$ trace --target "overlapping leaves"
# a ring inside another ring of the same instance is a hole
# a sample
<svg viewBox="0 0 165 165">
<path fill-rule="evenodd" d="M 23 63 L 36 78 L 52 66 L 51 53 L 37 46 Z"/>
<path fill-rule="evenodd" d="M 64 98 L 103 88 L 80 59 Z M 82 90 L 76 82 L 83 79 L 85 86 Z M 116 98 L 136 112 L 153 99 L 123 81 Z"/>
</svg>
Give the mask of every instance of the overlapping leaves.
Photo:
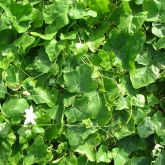
<svg viewBox="0 0 165 165">
<path fill-rule="evenodd" d="M 61 165 L 68 164 L 107 164 L 111 163 L 116 165 L 133 164 L 164 164 L 165 142 L 164 114 L 165 110 L 165 56 L 164 52 L 165 22 L 165 0 L 116 0 L 80 0 L 44 0 L 0 0 L 0 74 L 0 164 L 57 164 Z M 36 117 L 36 125 L 24 125 L 25 115 L 25 110 L 32 106 Z"/>
</svg>

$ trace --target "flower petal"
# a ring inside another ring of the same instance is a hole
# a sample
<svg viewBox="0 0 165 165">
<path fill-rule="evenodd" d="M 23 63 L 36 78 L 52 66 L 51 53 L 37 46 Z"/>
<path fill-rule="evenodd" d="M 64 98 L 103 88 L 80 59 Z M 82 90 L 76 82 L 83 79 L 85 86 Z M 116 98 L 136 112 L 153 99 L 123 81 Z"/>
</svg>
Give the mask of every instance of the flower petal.
<svg viewBox="0 0 165 165">
<path fill-rule="evenodd" d="M 24 124 L 25 125 L 26 125 L 31 122 L 30 121 L 29 119 L 25 119 Z"/>
</svg>

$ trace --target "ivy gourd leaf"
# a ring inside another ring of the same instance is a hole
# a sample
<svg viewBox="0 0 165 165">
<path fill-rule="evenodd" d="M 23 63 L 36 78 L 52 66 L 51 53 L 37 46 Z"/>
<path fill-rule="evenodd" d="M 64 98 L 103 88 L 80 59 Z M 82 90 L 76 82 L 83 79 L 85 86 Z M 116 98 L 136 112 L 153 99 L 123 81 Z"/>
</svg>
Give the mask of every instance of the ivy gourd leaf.
<svg viewBox="0 0 165 165">
<path fill-rule="evenodd" d="M 159 15 L 159 13 L 161 9 L 161 2 L 152 0 L 144 0 L 142 7 L 143 7 L 143 11 L 147 11 L 148 12 L 147 17 L 147 21 L 158 21 Z"/>
<path fill-rule="evenodd" d="M 137 89 L 148 85 L 156 81 L 159 77 L 159 69 L 156 67 L 152 65 L 150 66 L 148 66 L 136 69 L 131 72 L 130 73 L 130 77 L 133 87 Z"/>
<path fill-rule="evenodd" d="M 20 33 L 23 33 L 27 31 L 29 27 L 29 21 L 32 20 L 32 6 L 29 4 L 21 4 L 17 3 L 12 0 L 11 1 L 3 2 L 0 3 L 0 7 L 2 7 L 6 13 L 16 30 Z"/>
<path fill-rule="evenodd" d="M 112 123 L 111 122 L 110 129 L 111 127 L 111 131 L 114 137 L 118 138 L 116 139 L 120 139 L 122 138 L 130 135 L 134 133 L 135 133 L 135 127 L 134 118 L 131 116 L 132 115 L 124 110 L 120 111 L 116 111 L 112 114 L 113 118 L 116 121 Z"/>
<path fill-rule="evenodd" d="M 79 165 L 77 163 L 77 159 L 75 155 L 71 154 L 65 157 L 60 161 L 58 162 L 58 160 L 53 161 L 53 163 L 59 163 L 57 164 L 59 165 L 63 165 L 70 164 Z"/>
<path fill-rule="evenodd" d="M 152 48 L 154 47 L 149 46 L 147 47 L 143 47 L 143 50 L 137 55 L 136 59 L 137 63 L 145 66 L 151 65 L 153 61 L 154 55 L 155 57 L 156 51 Z"/>
<path fill-rule="evenodd" d="M 153 165 L 158 165 L 156 164 L 163 165 L 165 161 L 165 151 L 162 151 L 162 152 L 158 154 L 157 158 L 153 161 L 152 162 Z"/>
<path fill-rule="evenodd" d="M 141 28 L 143 24 L 147 17 L 147 12 L 142 12 L 138 13 L 134 15 L 130 14 L 131 15 L 122 16 L 120 17 L 120 21 L 119 28 L 125 32 L 129 33 L 130 34 L 134 34 L 137 30 Z"/>
<path fill-rule="evenodd" d="M 45 7 L 44 14 L 43 12 L 44 19 L 47 24 L 52 24 L 54 21 L 56 24 L 56 28 L 59 29 L 68 24 L 69 20 L 67 14 L 68 16 L 68 4 L 66 0 L 55 0 L 53 4 L 47 5 Z"/>
<path fill-rule="evenodd" d="M 155 131 L 158 136 L 163 136 L 165 132 L 165 129 L 163 124 L 165 121 L 164 116 L 163 118 L 163 113 L 158 111 L 158 112 L 155 113 L 152 117 L 152 122 L 154 126 Z"/>
<path fill-rule="evenodd" d="M 98 114 L 100 110 L 101 105 L 99 96 L 97 92 L 90 92 L 92 93 L 88 93 L 88 99 L 87 108 L 84 109 L 84 111 L 87 115 L 88 117 L 92 119 L 96 118 L 96 117 Z"/>
<path fill-rule="evenodd" d="M 44 142 L 44 141 L 42 137 L 37 137 L 39 138 L 36 138 L 33 144 L 29 147 L 27 151 L 29 156 L 34 156 L 34 162 L 45 162 L 45 163 L 52 159 L 53 157 L 50 152 L 48 148 Z"/>
<path fill-rule="evenodd" d="M 98 6 L 101 11 L 103 14 L 109 12 L 110 12 L 110 6 L 112 5 L 110 1 L 106 0 L 96 0 L 96 5 L 94 6 Z"/>
<path fill-rule="evenodd" d="M 112 118 L 112 110 L 110 106 L 105 104 L 107 103 L 106 102 L 103 95 L 98 96 L 100 97 L 101 107 L 99 112 L 95 120 L 98 124 L 98 125 L 103 126 L 107 125 L 110 121 Z"/>
<path fill-rule="evenodd" d="M 24 79 L 25 78 L 25 74 L 19 70 L 16 66 L 12 65 L 8 65 L 10 66 L 8 68 L 4 70 L 3 74 L 5 82 L 5 86 L 8 87 L 13 90 L 17 90 L 20 89 L 21 85 L 21 83 Z"/>
<path fill-rule="evenodd" d="M 84 64 L 82 65 L 81 66 L 76 68 L 76 70 L 70 72 L 66 72 L 64 75 L 64 78 L 65 84 L 68 90 L 72 92 L 81 91 L 86 93 L 91 92 L 95 90 L 97 86 L 96 87 L 96 82 L 93 80 L 92 80 L 91 76 L 93 71 L 89 64 Z"/>
<path fill-rule="evenodd" d="M 80 145 L 74 150 L 77 152 L 81 154 L 85 154 L 87 156 L 88 160 L 92 161 L 92 162 L 96 160 L 96 155 L 94 151 L 94 146 L 93 146 L 89 144 L 85 143 L 85 144 Z"/>
<path fill-rule="evenodd" d="M 95 165 L 95 162 L 92 162 L 88 160 L 85 156 L 81 155 L 82 156 L 79 156 L 78 160 L 78 164 L 82 165 L 86 164 L 84 165 Z"/>
<path fill-rule="evenodd" d="M 44 34 L 42 34 L 38 32 L 30 32 L 30 34 L 34 36 L 39 37 L 45 40 L 52 40 L 55 35 L 56 35 L 57 31 L 56 26 L 52 25 L 47 25 L 49 26 L 46 26 Z"/>
<path fill-rule="evenodd" d="M 153 23 L 152 28 L 152 33 L 156 36 L 160 38 L 164 37 L 165 35 L 165 26 L 163 24 L 159 23 Z"/>
<path fill-rule="evenodd" d="M 67 127 L 66 134 L 67 138 L 69 142 L 70 146 L 73 146 L 73 148 L 78 146 L 84 143 L 84 141 L 91 135 L 93 134 L 98 130 L 94 128 L 93 129 L 89 128 L 88 129 L 84 127 L 84 126 L 79 123 L 77 125 L 73 127 L 71 126 Z"/>
<path fill-rule="evenodd" d="M 28 47 L 32 45 L 35 40 L 36 39 L 32 36 L 27 35 L 23 35 L 17 39 L 14 43 L 14 44 L 18 49 L 20 53 L 25 53 L 25 51 Z"/>
<path fill-rule="evenodd" d="M 10 144 L 7 140 L 3 139 L 5 140 L 1 140 L 0 145 L 0 161 L 2 164 L 3 165 L 7 164 L 8 160 L 12 153 L 11 149 L 11 145 Z"/>
<path fill-rule="evenodd" d="M 97 154 L 96 152 L 96 157 L 97 163 L 102 162 L 110 163 L 111 162 L 111 158 L 109 154 L 108 155 L 108 151 L 107 146 L 103 145 L 102 144 L 99 148 Z"/>
<path fill-rule="evenodd" d="M 144 107 L 145 105 L 145 99 L 144 95 L 141 94 L 137 94 L 135 98 L 135 95 L 132 99 L 132 104 L 133 106 Z"/>
<path fill-rule="evenodd" d="M 128 155 L 129 157 L 129 155 L 126 151 L 120 148 L 117 147 L 112 150 L 112 151 L 114 162 L 115 165 L 123 165 L 127 163 L 129 159 Z"/>
<path fill-rule="evenodd" d="M 107 40 L 107 42 L 104 47 L 105 47 L 106 50 L 113 50 L 116 55 L 121 59 L 124 69 L 132 70 L 135 68 L 134 63 L 135 60 L 138 53 L 140 53 L 141 50 L 145 40 L 145 36 L 143 32 L 138 31 L 132 35 L 127 34 L 123 33 L 116 29 L 115 29 L 111 31 L 109 40 Z"/>
<path fill-rule="evenodd" d="M 108 31 L 109 27 L 107 24 L 101 24 L 103 25 L 99 28 L 101 29 L 98 29 L 90 33 L 89 38 L 89 42 L 88 40 L 87 44 L 89 48 L 92 52 L 96 52 L 100 45 L 102 45 L 104 40 L 105 40 L 105 36 L 104 34 Z"/>
<path fill-rule="evenodd" d="M 10 124 L 6 122 L 2 123 L 0 123 L 0 137 L 2 138 L 6 138 L 9 132 L 10 128 Z"/>
<path fill-rule="evenodd" d="M 7 91 L 6 87 L 2 84 L 0 84 L 0 98 L 5 98 L 5 96 Z"/>
<path fill-rule="evenodd" d="M 137 165 L 141 164 L 150 165 L 151 163 L 151 157 L 147 156 L 142 156 L 138 157 L 134 157 L 130 159 L 129 163 L 131 163 L 131 165 Z"/>
<path fill-rule="evenodd" d="M 84 92 L 88 92 L 86 93 L 93 91 L 97 88 L 96 83 L 91 77 L 93 70 L 90 66 L 91 65 L 85 64 L 83 66 L 82 64 L 79 68 L 80 80 L 80 91 Z"/>
<path fill-rule="evenodd" d="M 51 63 L 47 55 L 44 51 L 43 49 L 39 49 L 38 54 L 35 58 L 34 62 L 33 66 L 34 64 L 34 67 L 38 72 L 43 73 L 43 72 L 46 73 L 49 71 L 51 64 Z"/>
<path fill-rule="evenodd" d="M 139 124 L 139 123 L 143 122 L 143 120 L 151 111 L 151 109 L 147 106 L 143 106 L 145 107 L 137 107 L 134 111 L 134 116 L 135 124 Z"/>
<path fill-rule="evenodd" d="M 137 129 L 138 133 L 141 138 L 146 138 L 150 135 L 153 134 L 155 129 L 154 128 L 154 124 L 152 122 L 150 117 L 145 117 L 143 122 L 138 125 Z"/>
<path fill-rule="evenodd" d="M 159 49 L 165 48 L 165 38 L 160 38 L 157 42 L 156 44 L 156 48 Z"/>
<path fill-rule="evenodd" d="M 23 99 L 11 99 L 4 103 L 2 107 L 2 113 L 11 119 L 12 123 L 14 124 L 18 124 L 20 123 L 22 118 L 23 118 L 23 114 L 25 111 L 25 109 L 29 108 L 29 106 L 26 100 L 22 98 Z"/>
<path fill-rule="evenodd" d="M 114 109 L 118 110 L 129 109 L 131 109 L 132 101 L 131 97 L 126 97 L 124 98 L 122 97 L 118 99 L 116 103 L 116 108 Z"/>
<path fill-rule="evenodd" d="M 48 93 L 46 89 L 44 89 L 41 87 L 37 87 L 35 88 L 31 91 L 30 92 L 31 96 L 30 94 L 29 99 L 30 99 L 34 100 L 36 104 L 48 103 L 46 104 L 50 105 L 53 104 L 51 98 L 50 94 Z"/>
<path fill-rule="evenodd" d="M 61 45 L 61 48 L 58 41 L 57 43 L 57 41 L 53 39 L 54 40 L 49 41 L 45 41 L 45 50 L 48 55 L 50 61 L 53 62 L 58 56 L 60 52 L 63 48 Z"/>
</svg>

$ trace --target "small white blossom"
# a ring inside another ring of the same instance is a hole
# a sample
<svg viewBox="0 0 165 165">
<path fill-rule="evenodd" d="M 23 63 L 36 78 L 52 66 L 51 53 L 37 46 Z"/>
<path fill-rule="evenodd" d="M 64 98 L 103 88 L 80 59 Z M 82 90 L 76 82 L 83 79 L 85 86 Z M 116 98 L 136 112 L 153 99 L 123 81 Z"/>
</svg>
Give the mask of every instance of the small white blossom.
<svg viewBox="0 0 165 165">
<path fill-rule="evenodd" d="M 26 112 L 25 116 L 26 120 L 25 118 L 24 124 L 26 125 L 30 123 L 35 124 L 36 124 L 35 120 L 37 117 L 33 111 L 33 107 L 31 105 L 29 109 L 25 109 L 25 114 Z"/>
</svg>

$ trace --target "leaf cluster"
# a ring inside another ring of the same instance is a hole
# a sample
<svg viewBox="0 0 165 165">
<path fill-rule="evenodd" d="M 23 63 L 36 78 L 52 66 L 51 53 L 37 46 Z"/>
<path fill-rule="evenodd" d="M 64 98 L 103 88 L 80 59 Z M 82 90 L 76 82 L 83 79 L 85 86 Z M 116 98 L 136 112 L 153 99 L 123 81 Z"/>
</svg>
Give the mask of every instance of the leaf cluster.
<svg viewBox="0 0 165 165">
<path fill-rule="evenodd" d="M 164 116 L 165 108 L 165 0 L 160 0 L 0 0 L 0 111 L 0 165 L 7 165 L 15 164 L 20 165 L 46 164 L 70 165 L 92 165 L 97 164 L 132 165 L 151 164 L 158 165 L 165 164 L 165 120 Z M 24 125 L 25 110 L 32 106 L 37 117 L 35 125 Z"/>
</svg>

